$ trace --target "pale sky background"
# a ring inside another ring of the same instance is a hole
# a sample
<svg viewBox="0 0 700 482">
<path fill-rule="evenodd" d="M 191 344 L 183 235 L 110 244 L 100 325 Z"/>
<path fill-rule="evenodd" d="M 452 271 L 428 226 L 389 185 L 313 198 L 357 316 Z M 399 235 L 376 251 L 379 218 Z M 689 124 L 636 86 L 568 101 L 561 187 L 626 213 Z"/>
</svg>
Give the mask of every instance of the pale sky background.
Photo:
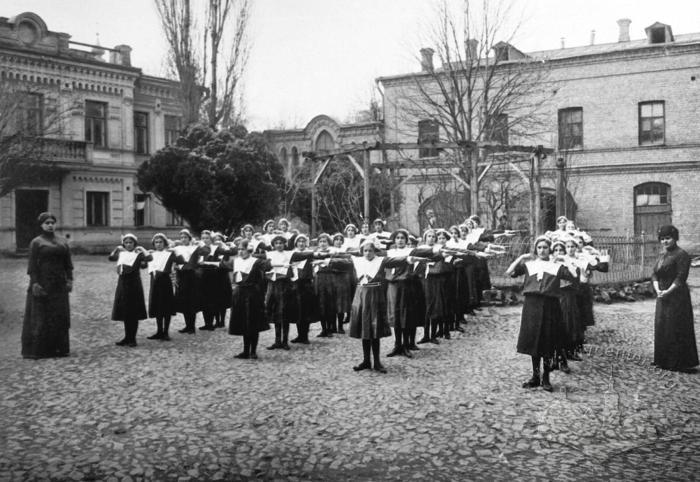
<svg viewBox="0 0 700 482">
<path fill-rule="evenodd" d="M 253 0 L 253 17 L 250 34 L 253 46 L 245 80 L 246 115 L 250 129 L 302 127 L 317 114 L 327 114 L 341 121 L 350 118 L 354 111 L 366 108 L 372 93 L 375 78 L 420 70 L 416 51 L 426 45 L 423 40 L 438 2 L 431 0 Z M 596 43 L 616 42 L 618 37 L 617 19 L 626 17 L 632 20 L 630 31 L 632 39 L 644 38 L 643 29 L 656 21 L 671 24 L 674 34 L 700 32 L 700 0 L 515 0 L 515 6 L 523 15 L 524 24 L 512 43 L 521 50 L 528 51 L 559 48 L 561 37 L 565 37 L 567 46 L 588 45 L 592 29 L 596 31 Z M 0 0 L 0 16 L 10 17 L 25 11 L 31 11 L 43 18 L 50 30 L 69 33 L 75 41 L 95 43 L 98 32 L 100 44 L 107 47 L 123 44 L 132 45 L 132 64 L 153 75 L 164 75 L 166 47 L 155 8 L 150 0 Z"/>
</svg>

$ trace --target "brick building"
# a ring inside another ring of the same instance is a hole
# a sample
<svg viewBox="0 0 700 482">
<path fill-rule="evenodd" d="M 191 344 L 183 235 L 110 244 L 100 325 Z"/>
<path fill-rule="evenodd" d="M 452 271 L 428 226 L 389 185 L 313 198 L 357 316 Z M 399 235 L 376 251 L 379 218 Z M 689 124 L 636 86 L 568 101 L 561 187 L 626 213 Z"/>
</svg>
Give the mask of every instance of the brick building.
<svg viewBox="0 0 700 482">
<path fill-rule="evenodd" d="M 121 233 L 133 231 L 148 237 L 157 230 L 174 231 L 182 222 L 163 208 L 155 198 L 139 191 L 135 181 L 136 170 L 148 155 L 176 138 L 180 129 L 181 110 L 177 100 L 177 84 L 168 80 L 146 75 L 129 61 L 131 49 L 127 44 L 109 48 L 72 41 L 70 35 L 51 31 L 37 14 L 26 12 L 11 18 L 0 18 L 0 79 L 4 87 L 9 86 L 29 100 L 23 108 L 25 117 L 32 117 L 44 136 L 50 138 L 45 154 L 58 168 L 58 174 L 51 179 L 22 186 L 0 199 L 0 250 L 20 250 L 26 247 L 37 231 L 36 218 L 39 212 L 49 210 L 58 217 L 59 232 L 70 239 L 71 245 L 89 250 L 103 249 L 118 242 Z"/>
<path fill-rule="evenodd" d="M 658 22 L 646 28 L 642 40 L 630 40 L 628 18 L 617 22 L 620 28 L 619 42 L 525 53 L 505 43 L 513 54 L 512 60 L 525 59 L 538 61 L 548 71 L 542 82 L 547 95 L 541 99 L 531 98 L 530 102 L 541 102 L 542 132 L 524 142 L 505 132 L 504 137 L 511 143 L 541 144 L 554 149 L 555 153 L 545 164 L 545 174 L 553 174 L 553 161 L 561 156 L 567 162 L 569 197 L 575 206 L 569 213 L 581 227 L 600 234 L 619 235 L 645 232 L 654 236 L 658 225 L 673 223 L 680 229 L 684 247 L 700 250 L 700 210 L 697 193 L 700 178 L 700 33 L 673 36 L 672 27 Z M 412 127 L 406 124 L 405 100 L 415 93 L 415 81 L 422 82 L 419 73 L 383 77 L 377 80 L 384 92 L 384 132 L 386 142 L 414 142 L 422 137 L 420 119 L 413 119 Z M 439 193 L 432 191 L 424 178 L 418 176 L 404 185 L 404 202 L 400 214 L 401 223 L 416 231 L 421 227 L 421 215 Z M 554 176 L 544 175 L 543 187 L 546 203 L 553 200 Z M 526 210 L 515 201 L 508 209 L 511 213 Z M 429 51 L 424 53 L 424 61 L 431 61 Z M 549 229 L 554 218 L 546 216 Z M 416 151 L 415 158 L 425 157 Z"/>
</svg>

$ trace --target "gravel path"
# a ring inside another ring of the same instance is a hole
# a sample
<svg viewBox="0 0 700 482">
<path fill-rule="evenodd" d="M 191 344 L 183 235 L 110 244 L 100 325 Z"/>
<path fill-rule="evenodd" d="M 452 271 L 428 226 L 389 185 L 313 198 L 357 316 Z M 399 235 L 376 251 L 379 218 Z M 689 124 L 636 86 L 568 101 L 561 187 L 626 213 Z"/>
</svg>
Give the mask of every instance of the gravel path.
<svg viewBox="0 0 700 482">
<path fill-rule="evenodd" d="M 553 374 L 554 393 L 519 388 L 529 374 L 529 358 L 515 353 L 520 307 L 486 308 L 466 325 L 466 332 L 436 346 L 424 346 L 413 359 L 384 358 L 388 374 L 351 371 L 361 354 L 360 342 L 338 334 L 333 339 L 317 338 L 318 323 L 312 329 L 312 345 L 272 351 L 261 349 L 258 361 L 233 359 L 241 348 L 241 339 L 220 330 L 188 336 L 175 333 L 170 343 L 144 339 L 154 332 L 154 321 L 141 322 L 137 349 L 113 346 L 123 332 L 120 324 L 108 320 L 117 275 L 104 257 L 76 257 L 76 281 L 72 304 L 71 356 L 65 359 L 25 360 L 19 356 L 21 323 L 27 281 L 25 260 L 0 258 L 0 480 L 378 480 L 635 479 L 692 480 L 700 469 L 700 374 L 667 373 L 649 366 L 652 358 L 653 301 L 595 307 L 598 324 L 589 331 L 585 361 L 572 363 L 573 374 Z M 700 303 L 700 273 L 695 269 L 691 278 L 694 300 Z M 270 330 L 261 336 L 261 348 L 273 342 Z M 174 331 L 185 325 L 179 315 L 173 322 Z M 386 353 L 391 342 L 386 338 L 381 349 Z M 700 312 L 696 303 L 696 334 Z"/>
</svg>

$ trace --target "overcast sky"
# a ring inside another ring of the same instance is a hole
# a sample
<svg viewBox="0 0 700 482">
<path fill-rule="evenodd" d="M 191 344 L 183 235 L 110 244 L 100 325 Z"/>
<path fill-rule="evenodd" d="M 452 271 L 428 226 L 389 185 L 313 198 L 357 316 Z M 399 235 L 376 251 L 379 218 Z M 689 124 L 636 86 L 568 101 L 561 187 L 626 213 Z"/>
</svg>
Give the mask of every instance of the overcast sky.
<svg viewBox="0 0 700 482">
<path fill-rule="evenodd" d="M 367 106 L 376 77 L 415 71 L 419 68 L 416 56 L 435 10 L 434 0 L 253 0 L 253 21 L 250 30 L 253 48 L 245 80 L 246 109 L 249 127 L 256 129 L 303 126 L 316 114 L 327 114 L 341 121 Z M 559 48 L 561 37 L 565 37 L 567 46 L 587 45 L 590 41 L 591 30 L 596 30 L 596 43 L 616 42 L 618 35 L 617 19 L 625 17 L 632 19 L 630 31 L 632 39 L 643 38 L 645 27 L 656 21 L 671 24 L 674 34 L 700 32 L 700 0 L 519 0 L 514 1 L 525 22 L 513 44 L 525 51 Z M 165 74 L 165 46 L 156 11 L 151 0 L 1 0 L 0 16 L 10 17 L 25 11 L 32 11 L 42 17 L 50 30 L 69 33 L 75 41 L 95 43 L 98 32 L 100 44 L 109 47 L 127 43 L 133 47 L 132 63 L 151 75 Z"/>
</svg>

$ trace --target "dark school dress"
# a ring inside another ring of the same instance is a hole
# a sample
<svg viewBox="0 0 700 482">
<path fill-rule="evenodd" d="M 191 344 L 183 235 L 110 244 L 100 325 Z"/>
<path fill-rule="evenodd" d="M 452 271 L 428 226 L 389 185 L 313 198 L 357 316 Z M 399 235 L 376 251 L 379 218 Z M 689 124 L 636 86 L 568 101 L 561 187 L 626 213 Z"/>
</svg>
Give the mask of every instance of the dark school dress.
<svg viewBox="0 0 700 482">
<path fill-rule="evenodd" d="M 560 283 L 562 279 L 570 280 L 574 279 L 565 266 L 555 263 L 539 260 L 522 260 L 516 266 L 512 274 L 513 278 L 525 274 L 523 287 L 524 301 L 519 335 L 517 345 L 517 352 L 535 357 L 553 358 L 557 349 L 563 347 L 563 339 L 562 314 L 559 300 L 560 288 Z"/>
<path fill-rule="evenodd" d="M 117 271 L 119 275 L 114 300 L 112 315 L 112 320 L 116 321 L 141 320 L 148 318 L 147 314 L 143 289 L 141 279 L 140 270 L 147 268 L 147 262 L 151 255 L 145 256 L 139 251 L 134 262 L 128 265 L 124 264 L 117 266 Z M 118 261 L 120 252 L 109 256 L 109 261 Z"/>
<path fill-rule="evenodd" d="M 216 253 L 217 247 L 211 245 L 209 246 L 200 246 L 195 253 L 197 266 L 198 284 L 198 308 L 205 313 L 215 313 L 226 307 L 230 302 L 230 295 L 223 299 L 223 295 L 219 275 L 221 261 Z"/>
<path fill-rule="evenodd" d="M 406 329 L 411 329 L 423 324 L 424 309 L 423 296 L 418 278 L 412 266 L 405 261 L 395 266 L 385 269 L 387 313 L 387 318 L 391 327 Z M 423 257 L 433 257 L 433 252 L 430 247 L 416 248 L 392 249 L 387 252 L 388 257 L 410 256 Z"/>
<path fill-rule="evenodd" d="M 51 234 L 43 234 L 30 241 L 29 252 L 28 273 L 31 278 L 27 294 L 22 333 L 22 356 L 26 358 L 38 358 L 58 356 L 65 356 L 69 354 L 69 337 L 70 319 L 68 282 L 72 280 L 73 267 L 69 248 L 65 239 Z M 43 296 L 34 296 L 32 289 L 33 283 L 38 283 L 47 294 Z"/>
<path fill-rule="evenodd" d="M 358 281 L 351 309 L 350 326 L 349 333 L 350 337 L 366 340 L 377 339 L 393 335 L 387 319 L 387 313 L 384 280 L 384 269 L 400 265 L 402 261 L 395 264 L 395 259 L 377 256 L 371 262 L 363 257 L 353 257 L 351 261 Z M 343 264 L 343 261 L 331 261 L 332 265 L 338 263 Z"/>
<path fill-rule="evenodd" d="M 582 323 L 584 327 L 593 326 L 595 322 L 593 310 L 593 292 L 589 282 L 593 271 L 608 272 L 608 263 L 602 263 L 597 260 L 588 265 L 586 269 L 581 269 L 577 292 L 577 304 Z"/>
<path fill-rule="evenodd" d="M 567 350 L 571 351 L 580 349 L 584 342 L 584 328 L 577 301 L 579 269 L 576 265 L 576 259 L 568 259 L 568 264 L 565 265 L 575 279 L 571 280 L 562 280 L 560 283 L 560 290 L 559 299 L 562 316 L 562 324 L 563 332 L 562 347 Z"/>
<path fill-rule="evenodd" d="M 666 290 L 673 284 L 677 285 L 672 291 L 656 301 L 654 333 L 654 363 L 660 368 L 672 370 L 681 370 L 694 367 L 699 364 L 695 337 L 693 312 L 687 280 L 690 264 L 690 258 L 684 250 L 677 246 L 673 249 L 664 252 L 655 265 L 652 280 L 657 281 L 661 290 Z"/>
<path fill-rule="evenodd" d="M 250 336 L 270 328 L 266 318 L 264 301 L 266 282 L 264 274 L 264 260 L 252 257 L 245 259 L 234 257 L 225 263 L 232 271 L 232 295 L 229 328 L 229 335 Z"/>
<path fill-rule="evenodd" d="M 266 271 L 267 287 L 265 298 L 265 306 L 268 322 L 279 324 L 284 322 L 295 323 L 294 308 L 294 295 L 292 289 L 292 274 L 291 263 L 313 257 L 313 252 L 279 251 L 268 251 L 264 266 Z"/>
<path fill-rule="evenodd" d="M 439 321 L 446 321 L 450 316 L 454 314 L 454 291 L 453 287 L 450 283 L 450 278 L 454 269 L 451 263 L 451 259 L 446 259 L 439 255 L 434 256 L 432 261 L 427 262 L 422 270 L 421 282 L 422 284 L 425 303 L 425 317 L 430 320 Z"/>
<path fill-rule="evenodd" d="M 292 307 L 291 311 L 292 321 L 296 323 L 303 322 L 309 324 L 318 321 L 318 302 L 314 285 L 313 266 L 312 262 L 308 259 L 292 262 Z M 314 254 L 310 250 L 308 253 Z"/>
<path fill-rule="evenodd" d="M 172 268 L 176 258 L 173 252 L 164 250 L 160 252 L 157 251 L 152 254 L 153 260 L 149 265 L 150 283 L 148 311 L 149 317 L 155 318 L 162 317 L 171 316 L 176 313 L 175 306 L 175 296 L 171 277 L 172 273 Z M 153 265 L 160 256 L 168 256 L 162 266 L 157 265 L 157 270 Z"/>
<path fill-rule="evenodd" d="M 197 276 L 196 274 L 197 252 L 197 248 L 193 246 L 183 246 L 175 248 L 176 262 L 179 268 L 176 272 L 177 286 L 175 293 L 175 307 L 176 311 L 183 314 L 194 313 L 200 311 L 199 304 Z"/>
</svg>

